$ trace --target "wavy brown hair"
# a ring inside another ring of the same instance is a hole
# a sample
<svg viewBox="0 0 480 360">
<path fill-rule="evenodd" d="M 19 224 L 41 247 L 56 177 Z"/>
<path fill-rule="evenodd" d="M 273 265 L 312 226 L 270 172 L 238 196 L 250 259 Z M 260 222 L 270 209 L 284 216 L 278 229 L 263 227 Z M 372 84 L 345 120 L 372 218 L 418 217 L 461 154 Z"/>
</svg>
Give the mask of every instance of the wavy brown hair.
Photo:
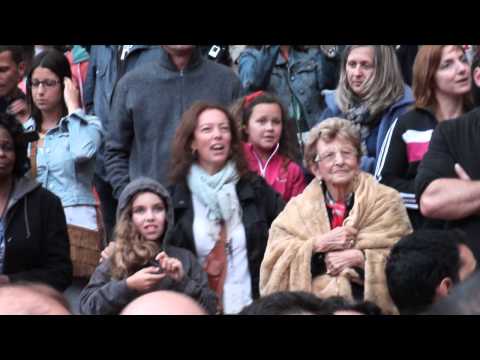
<svg viewBox="0 0 480 360">
<path fill-rule="evenodd" d="M 176 184 L 186 181 L 191 165 L 196 162 L 196 158 L 192 151 L 191 145 L 194 139 L 194 134 L 197 127 L 199 117 L 204 111 L 214 109 L 223 112 L 227 117 L 230 128 L 231 135 L 230 154 L 228 160 L 232 160 L 235 164 L 239 176 L 242 177 L 249 174 L 248 166 L 244 156 L 239 134 L 234 117 L 227 108 L 221 105 L 203 101 L 196 101 L 183 115 L 179 126 L 177 129 L 174 140 L 172 144 L 172 153 L 170 179 L 171 183 Z"/>
<path fill-rule="evenodd" d="M 119 280 L 127 278 L 147 265 L 148 261 L 152 260 L 160 251 L 160 243 L 155 241 L 151 241 L 144 238 L 137 229 L 132 220 L 132 208 L 135 198 L 145 192 L 140 192 L 134 196 L 120 216 L 120 218 L 115 228 L 115 249 L 112 258 L 112 263 L 111 272 L 112 278 Z"/>
<path fill-rule="evenodd" d="M 425 45 L 420 47 L 415 59 L 413 67 L 413 77 L 412 88 L 415 100 L 415 107 L 418 108 L 428 109 L 434 111 L 438 105 L 435 95 L 436 87 L 435 75 L 440 65 L 443 49 L 450 45 Z M 472 98 L 471 93 L 466 93 L 463 97 L 464 110 L 467 111 L 472 107 Z M 460 50 L 465 54 L 463 47 L 459 45 L 451 45 Z"/>
<path fill-rule="evenodd" d="M 279 154 L 283 155 L 286 159 L 283 165 L 287 169 L 288 164 L 299 156 L 294 145 L 294 138 L 291 136 L 297 132 L 293 129 L 293 122 L 288 120 L 288 113 L 286 110 L 284 105 L 278 97 L 270 93 L 263 92 L 251 101 L 246 101 L 246 96 L 238 100 L 232 105 L 230 109 L 236 120 L 242 142 L 248 142 L 248 134 L 245 132 L 247 127 L 255 106 L 262 104 L 277 104 L 281 110 L 281 114 L 282 132 L 279 141 Z"/>
</svg>

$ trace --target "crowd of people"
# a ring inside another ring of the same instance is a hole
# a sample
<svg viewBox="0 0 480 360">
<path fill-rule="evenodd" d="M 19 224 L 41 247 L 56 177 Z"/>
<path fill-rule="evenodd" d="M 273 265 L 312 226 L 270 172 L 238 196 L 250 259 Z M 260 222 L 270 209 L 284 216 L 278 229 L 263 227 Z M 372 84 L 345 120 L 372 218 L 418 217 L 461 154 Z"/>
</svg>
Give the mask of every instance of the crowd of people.
<svg viewBox="0 0 480 360">
<path fill-rule="evenodd" d="M 480 254 L 480 169 L 476 154 L 480 143 L 480 49 L 475 45 L 244 45 L 65 45 L 0 45 L 0 314 L 167 315 L 272 315 L 301 314 L 332 315 L 480 314 L 475 295 L 480 289 L 475 271 Z M 78 309 L 74 309 L 63 294 L 75 281 L 81 284 Z"/>
</svg>

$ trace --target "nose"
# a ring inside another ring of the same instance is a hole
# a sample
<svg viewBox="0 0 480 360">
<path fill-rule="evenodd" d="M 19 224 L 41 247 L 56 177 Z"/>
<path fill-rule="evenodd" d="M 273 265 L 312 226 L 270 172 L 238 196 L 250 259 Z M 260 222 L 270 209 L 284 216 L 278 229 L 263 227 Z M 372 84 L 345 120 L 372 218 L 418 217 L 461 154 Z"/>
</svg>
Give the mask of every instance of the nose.
<svg viewBox="0 0 480 360">
<path fill-rule="evenodd" d="M 459 73 L 463 73 L 462 74 L 469 72 L 470 68 L 470 65 L 467 63 L 463 62 L 459 62 L 459 66 L 458 69 Z"/>
<path fill-rule="evenodd" d="M 354 76 L 357 77 L 361 77 L 363 75 L 363 71 L 361 66 L 359 65 L 358 65 L 354 67 L 353 72 Z"/>
<path fill-rule="evenodd" d="M 217 139 L 222 137 L 222 132 L 220 128 L 216 127 L 215 127 L 213 131 L 213 136 L 216 140 Z"/>
<path fill-rule="evenodd" d="M 335 155 L 335 165 L 343 165 L 345 160 L 344 157 L 341 152 L 336 152 Z"/>
<path fill-rule="evenodd" d="M 266 130 L 270 130 L 269 131 L 273 130 L 273 122 L 271 121 L 267 121 L 266 124 Z"/>
<path fill-rule="evenodd" d="M 145 219 L 147 221 L 152 221 L 154 219 L 154 215 L 152 209 L 148 209 L 146 212 Z"/>
<path fill-rule="evenodd" d="M 42 83 L 41 82 L 37 88 L 37 94 L 43 94 L 45 91 L 45 85 Z"/>
</svg>

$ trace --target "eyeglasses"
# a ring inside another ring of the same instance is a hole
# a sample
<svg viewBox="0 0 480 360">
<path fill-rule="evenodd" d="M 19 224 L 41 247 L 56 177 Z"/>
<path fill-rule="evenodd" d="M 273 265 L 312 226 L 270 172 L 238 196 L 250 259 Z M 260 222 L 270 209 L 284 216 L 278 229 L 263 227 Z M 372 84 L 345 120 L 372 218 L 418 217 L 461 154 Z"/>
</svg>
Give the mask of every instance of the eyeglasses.
<svg viewBox="0 0 480 360">
<path fill-rule="evenodd" d="M 316 162 L 321 162 L 330 163 L 334 162 L 337 157 L 338 153 L 339 154 L 343 157 L 341 158 L 349 160 L 357 156 L 357 151 L 353 149 L 343 149 L 337 152 L 331 151 L 321 155 L 319 154 L 318 153 L 314 160 Z"/>
<path fill-rule="evenodd" d="M 42 85 L 47 88 L 52 88 L 56 86 L 56 85 L 60 83 L 60 81 L 58 80 L 47 79 L 42 81 L 38 80 L 33 80 L 31 83 L 32 88 L 37 88 L 41 85 Z"/>
</svg>

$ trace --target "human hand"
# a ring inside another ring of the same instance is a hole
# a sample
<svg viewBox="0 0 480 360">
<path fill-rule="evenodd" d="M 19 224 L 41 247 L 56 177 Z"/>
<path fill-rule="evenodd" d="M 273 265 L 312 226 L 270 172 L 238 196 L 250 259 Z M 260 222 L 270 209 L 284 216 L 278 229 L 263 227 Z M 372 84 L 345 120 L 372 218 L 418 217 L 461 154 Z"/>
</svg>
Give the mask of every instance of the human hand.
<svg viewBox="0 0 480 360">
<path fill-rule="evenodd" d="M 365 260 L 363 252 L 359 250 L 355 249 L 351 249 L 347 250 L 331 252 L 327 253 L 325 257 L 325 263 L 327 270 L 327 274 L 332 276 L 336 276 L 340 274 L 344 269 L 351 267 L 363 267 Z"/>
<path fill-rule="evenodd" d="M 115 242 L 111 241 L 108 245 L 101 253 L 101 255 L 99 263 L 109 258 L 113 255 L 115 248 Z"/>
<path fill-rule="evenodd" d="M 325 234 L 320 235 L 316 240 L 314 246 L 315 252 L 326 252 L 342 250 L 349 249 L 353 247 L 358 233 L 358 230 L 350 226 L 342 226 L 334 229 Z"/>
<path fill-rule="evenodd" d="M 184 271 L 182 263 L 178 259 L 170 257 L 164 252 L 162 252 L 154 259 L 158 261 L 164 273 L 172 278 L 177 282 L 181 281 L 184 277 Z"/>
<path fill-rule="evenodd" d="M 64 80 L 64 98 L 68 111 L 69 115 L 80 108 L 81 108 L 80 97 L 80 92 L 77 85 L 75 83 L 72 79 L 65 77 Z"/>
<path fill-rule="evenodd" d="M 7 110 L 8 113 L 15 116 L 22 124 L 26 122 L 29 118 L 30 116 L 30 112 L 28 108 L 28 106 L 25 100 L 23 99 L 17 99 L 10 104 Z"/>
<path fill-rule="evenodd" d="M 151 266 L 142 269 L 130 276 L 126 280 L 128 288 L 135 290 L 141 293 L 147 292 L 161 280 L 167 275 L 164 273 L 159 273 L 160 269 L 156 267 Z"/>
</svg>

